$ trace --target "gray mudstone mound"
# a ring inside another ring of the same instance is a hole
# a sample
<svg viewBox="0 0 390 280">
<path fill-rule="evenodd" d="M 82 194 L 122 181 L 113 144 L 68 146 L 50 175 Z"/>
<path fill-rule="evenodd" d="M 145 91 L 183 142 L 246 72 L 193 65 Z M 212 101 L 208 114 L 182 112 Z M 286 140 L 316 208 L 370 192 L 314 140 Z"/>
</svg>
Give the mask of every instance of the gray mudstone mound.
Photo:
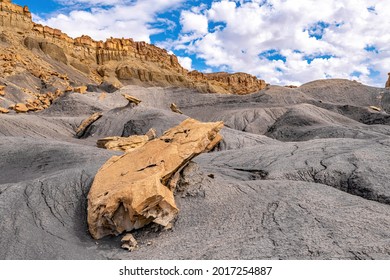
<svg viewBox="0 0 390 280">
<path fill-rule="evenodd" d="M 319 80 L 294 89 L 276 86 L 271 86 L 259 92 L 243 96 L 215 94 L 202 94 L 189 89 L 128 86 L 114 92 L 107 92 L 103 98 L 100 88 L 91 87 L 92 92 L 83 95 L 71 93 L 58 98 L 50 108 L 42 112 L 19 115 L 0 115 L 0 215 L 0 259 L 390 259 L 390 174 L 388 164 L 390 160 L 389 115 L 390 93 L 387 89 L 371 87 L 347 80 Z M 150 128 L 156 129 L 158 136 L 188 117 L 204 121 L 224 121 L 226 127 L 220 132 L 224 138 L 210 153 L 199 155 L 182 171 L 175 194 L 179 214 L 171 230 L 164 230 L 152 225 L 131 232 L 139 244 L 137 250 L 129 252 L 120 248 L 121 236 L 107 237 L 97 242 L 89 235 L 86 218 L 86 197 L 97 171 L 111 157 L 122 153 L 96 148 L 96 139 L 112 136 L 127 136 L 146 133 Z M 75 131 L 84 119 L 95 112 L 100 112 L 103 116 L 88 127 L 82 139 L 75 138 Z M 121 94 L 128 94 L 143 101 L 137 106 L 130 105 Z M 173 102 L 184 114 L 172 113 L 169 107 Z"/>
</svg>

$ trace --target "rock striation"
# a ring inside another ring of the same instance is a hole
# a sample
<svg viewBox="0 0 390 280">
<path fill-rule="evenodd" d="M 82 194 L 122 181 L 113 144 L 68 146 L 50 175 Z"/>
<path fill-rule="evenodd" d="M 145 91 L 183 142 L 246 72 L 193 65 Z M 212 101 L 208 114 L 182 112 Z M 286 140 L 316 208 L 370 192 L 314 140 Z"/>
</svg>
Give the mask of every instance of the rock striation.
<svg viewBox="0 0 390 280">
<path fill-rule="evenodd" d="M 176 181 L 176 175 L 193 158 L 203 152 L 211 150 L 222 139 L 219 133 L 223 126 L 223 122 L 204 123 L 191 119 L 187 119 L 177 126 L 166 131 L 160 138 L 152 140 L 139 148 L 120 156 L 114 156 L 103 165 L 96 175 L 88 196 L 88 224 L 90 233 L 96 240 L 108 235 L 117 235 L 123 232 L 138 229 L 152 222 L 165 226 L 169 225 L 176 216 L 178 212 L 173 193 L 175 185 L 172 181 Z"/>
</svg>

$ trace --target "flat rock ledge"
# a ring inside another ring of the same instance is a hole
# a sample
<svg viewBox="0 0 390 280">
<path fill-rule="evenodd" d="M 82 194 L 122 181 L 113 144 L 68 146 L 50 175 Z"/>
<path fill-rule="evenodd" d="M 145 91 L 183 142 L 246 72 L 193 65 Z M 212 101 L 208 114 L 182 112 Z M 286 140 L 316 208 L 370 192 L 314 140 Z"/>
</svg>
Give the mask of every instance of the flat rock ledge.
<svg viewBox="0 0 390 280">
<path fill-rule="evenodd" d="M 134 229 L 138 229 L 152 222 L 165 226 L 169 225 L 178 213 L 173 193 L 180 170 L 193 158 L 203 152 L 209 151 L 223 139 L 219 133 L 223 126 L 222 122 L 203 123 L 192 119 L 187 119 L 179 125 L 165 132 L 161 137 L 148 142 L 143 146 L 121 156 L 115 156 L 108 160 L 100 169 L 96 175 L 88 196 L 88 222 L 89 230 L 94 239 L 99 239 L 108 235 L 118 235 L 126 231 L 128 232 Z"/>
</svg>

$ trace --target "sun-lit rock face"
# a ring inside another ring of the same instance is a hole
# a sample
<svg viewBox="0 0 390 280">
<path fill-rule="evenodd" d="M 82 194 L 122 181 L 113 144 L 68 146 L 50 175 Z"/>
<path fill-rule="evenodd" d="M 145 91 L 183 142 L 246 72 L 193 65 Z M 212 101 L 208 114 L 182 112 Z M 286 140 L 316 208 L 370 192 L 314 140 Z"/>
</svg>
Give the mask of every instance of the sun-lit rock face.
<svg viewBox="0 0 390 280">
<path fill-rule="evenodd" d="M 60 30 L 39 24 L 33 22 L 29 8 L 14 4 L 10 1 L 0 1 L 0 33 L 2 40 L 7 41 L 7 46 L 0 45 L 1 53 L 6 56 L 18 54 L 24 59 L 23 65 L 17 68 L 14 64 L 19 60 L 10 61 L 12 65 L 5 64 L 5 76 L 11 76 L 22 72 L 26 70 L 31 73 L 41 72 L 43 77 L 50 77 L 50 73 L 62 71 L 66 74 L 72 71 L 81 78 L 70 77 L 70 82 L 81 86 L 81 79 L 90 83 L 98 83 L 107 82 L 117 87 L 130 84 L 149 86 L 176 86 L 195 89 L 201 92 L 242 94 L 252 93 L 263 89 L 266 85 L 264 81 L 245 73 L 223 73 L 205 74 L 195 71 L 189 72 L 181 66 L 176 56 L 169 53 L 165 50 L 144 42 L 137 42 L 129 38 L 109 38 L 105 41 L 97 41 L 87 35 L 72 38 Z M 68 66 L 70 70 L 54 63 L 47 65 L 46 56 Z M 70 85 L 64 84 L 60 89 L 64 89 Z M 32 53 L 38 51 L 39 57 Z"/>
<path fill-rule="evenodd" d="M 176 176 L 191 159 L 203 152 L 210 150 L 218 144 L 222 139 L 219 133 L 223 126 L 222 122 L 203 123 L 192 119 L 187 119 L 177 126 L 168 130 L 159 138 L 150 141 L 140 147 L 128 152 L 121 156 L 114 156 L 103 165 L 96 175 L 88 196 L 88 219 L 89 231 L 96 240 L 108 235 L 117 235 L 125 231 L 129 231 L 140 228 L 152 222 L 166 226 L 175 218 L 178 212 L 173 193 L 177 181 Z"/>
<path fill-rule="evenodd" d="M 6 27 L 12 27 L 25 30 L 31 29 L 33 25 L 32 20 L 31 14 L 27 6 L 24 7 L 14 4 L 9 0 L 2 0 L 0 3 L 0 25 Z"/>
</svg>

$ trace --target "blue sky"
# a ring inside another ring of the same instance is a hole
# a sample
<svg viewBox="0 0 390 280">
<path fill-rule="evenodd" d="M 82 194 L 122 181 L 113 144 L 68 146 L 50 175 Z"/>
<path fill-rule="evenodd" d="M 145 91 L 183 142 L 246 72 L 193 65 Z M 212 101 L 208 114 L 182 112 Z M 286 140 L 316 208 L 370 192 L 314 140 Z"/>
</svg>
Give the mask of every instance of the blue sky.
<svg viewBox="0 0 390 280">
<path fill-rule="evenodd" d="M 209 71 L 247 72 L 265 80 L 269 83 L 282 85 L 291 84 L 297 85 L 317 79 L 330 78 L 343 78 L 355 80 L 374 86 L 383 86 L 390 70 L 390 18 L 386 11 L 390 11 L 390 1 L 360 0 L 331 0 L 323 1 L 301 0 L 210 0 L 206 1 L 194 0 L 49 0 L 45 1 L 21 0 L 13 0 L 17 4 L 28 5 L 34 16 L 34 20 L 60 29 L 74 37 L 86 34 L 100 40 L 109 37 L 129 37 L 158 45 L 176 54 L 184 67 L 191 70 Z"/>
</svg>

